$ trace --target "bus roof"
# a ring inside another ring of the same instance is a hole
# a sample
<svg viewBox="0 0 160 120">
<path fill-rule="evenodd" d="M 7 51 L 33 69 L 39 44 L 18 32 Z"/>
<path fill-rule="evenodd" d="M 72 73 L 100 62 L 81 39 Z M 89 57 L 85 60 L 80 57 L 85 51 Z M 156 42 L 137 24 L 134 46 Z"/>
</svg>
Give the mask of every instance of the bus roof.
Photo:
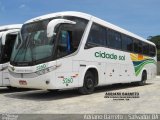
<svg viewBox="0 0 160 120">
<path fill-rule="evenodd" d="M 53 13 L 37 17 L 29 20 L 25 22 L 25 24 L 38 21 L 51 18 L 55 17 L 64 16 L 74 16 L 89 20 L 93 20 L 92 21 L 97 23 L 106 27 L 122 33 L 128 35 L 132 37 L 140 40 L 153 45 L 155 46 L 155 44 L 135 34 L 124 29 L 110 23 L 96 17 L 85 13 L 73 11 L 64 11 L 66 12 L 61 12 Z"/>
<path fill-rule="evenodd" d="M 14 29 L 20 29 L 22 26 L 22 24 L 10 24 L 12 25 L 8 25 L 0 26 L 0 32 L 3 31 Z"/>
</svg>

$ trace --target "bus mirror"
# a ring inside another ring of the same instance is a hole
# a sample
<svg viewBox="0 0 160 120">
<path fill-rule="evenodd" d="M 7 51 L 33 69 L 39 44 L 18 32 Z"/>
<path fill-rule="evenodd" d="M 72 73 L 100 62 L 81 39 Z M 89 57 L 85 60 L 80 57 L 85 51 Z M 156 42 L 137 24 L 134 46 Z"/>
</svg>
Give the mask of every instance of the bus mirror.
<svg viewBox="0 0 160 120">
<path fill-rule="evenodd" d="M 70 24 L 76 24 L 76 22 L 70 20 L 64 19 L 55 19 L 51 21 L 50 21 L 47 26 L 47 36 L 48 38 L 52 37 L 56 34 L 55 31 L 55 27 L 59 24 L 65 24 L 63 23 Z"/>
</svg>

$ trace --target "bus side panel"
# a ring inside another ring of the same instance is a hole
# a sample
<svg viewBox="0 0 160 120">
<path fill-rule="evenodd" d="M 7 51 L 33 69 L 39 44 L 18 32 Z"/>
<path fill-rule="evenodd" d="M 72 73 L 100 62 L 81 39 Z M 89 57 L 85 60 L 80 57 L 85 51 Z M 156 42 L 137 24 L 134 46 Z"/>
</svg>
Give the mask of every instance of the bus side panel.
<svg viewBox="0 0 160 120">
<path fill-rule="evenodd" d="M 126 63 L 127 64 L 115 63 L 106 63 L 106 83 L 112 84 L 117 83 L 129 83 L 134 81 L 132 66 L 130 66 Z"/>
<path fill-rule="evenodd" d="M 147 80 L 153 79 L 152 78 L 152 69 L 153 65 L 151 64 L 149 64 L 145 66 L 141 72 L 141 77 L 142 75 L 142 73 L 145 69 L 147 72 Z"/>
<path fill-rule="evenodd" d="M 56 73 L 56 88 L 60 89 L 64 89 L 78 87 L 78 83 L 79 77 L 78 75 L 76 76 L 77 75 L 71 72 L 67 72 L 69 73 L 66 72 L 64 73 Z"/>
<path fill-rule="evenodd" d="M 120 70 L 119 69 L 121 68 L 118 68 L 118 64 L 114 63 L 106 63 L 106 70 L 105 68 L 106 75 L 105 76 L 106 80 L 105 84 L 110 84 L 117 83 L 121 81 L 121 78 L 119 77 L 118 76 Z"/>
<path fill-rule="evenodd" d="M 155 64 L 154 66 L 152 65 L 152 67 L 150 67 L 150 71 L 151 71 L 151 79 L 155 78 L 157 74 L 157 64 Z M 151 66 L 151 65 L 150 66 Z"/>
<path fill-rule="evenodd" d="M 123 83 L 128 82 L 126 83 L 131 82 L 135 80 L 134 75 L 134 71 L 133 66 L 131 63 L 130 65 L 128 61 L 126 64 L 121 64 L 121 68 L 119 76 L 121 77 L 122 81 L 122 83 L 125 82 Z"/>
<path fill-rule="evenodd" d="M 106 84 L 106 78 L 105 80 L 106 76 L 106 70 L 105 72 L 106 68 L 106 63 L 104 62 L 99 63 L 100 65 L 100 71 L 98 71 L 99 80 L 99 84 L 97 85 L 101 85 L 102 83 L 102 85 Z"/>
<path fill-rule="evenodd" d="M 154 79 L 157 75 L 157 62 L 153 68 L 152 69 L 153 73 L 153 77 Z"/>
<path fill-rule="evenodd" d="M 79 85 L 83 85 L 83 81 L 86 70 L 87 69 L 94 67 L 97 68 L 99 79 L 98 85 L 104 85 L 118 83 L 127 83 L 135 81 L 137 81 L 135 76 L 134 73 L 134 67 L 130 57 L 130 54 L 124 52 L 102 47 L 96 47 L 94 48 L 86 49 L 76 56 L 74 57 L 75 61 L 80 61 L 80 66 L 79 73 L 81 74 L 80 79 Z M 102 55 L 105 51 L 105 53 L 117 55 L 117 59 L 105 58 L 102 57 L 104 56 L 100 56 L 100 51 Z M 119 60 L 119 56 L 122 56 L 124 60 L 121 60 L 122 58 Z"/>
<path fill-rule="evenodd" d="M 147 72 L 147 80 L 150 80 L 155 78 L 156 76 L 156 65 L 152 63 L 145 65 L 138 75 L 135 75 L 136 80 L 135 78 L 136 81 L 141 81 L 142 77 L 142 74 L 144 70 Z"/>
<path fill-rule="evenodd" d="M 4 68 L 3 75 L 3 79 L 2 77 L 3 81 L 3 85 L 6 86 L 10 86 L 9 76 L 8 67 L 8 63 L 4 63 L 6 64 L 3 64 L 3 70 Z"/>
<path fill-rule="evenodd" d="M 58 89 L 62 89 L 78 87 L 78 78 L 79 80 L 78 68 L 76 67 L 74 67 L 74 72 L 73 70 L 73 66 L 72 68 L 73 63 L 72 61 L 72 57 L 65 57 L 67 58 L 60 59 L 56 61 L 57 66 L 58 66 L 55 72 L 57 73 L 55 73 L 56 75 L 55 82 L 56 86 Z M 77 63 L 74 64 L 77 66 Z"/>
<path fill-rule="evenodd" d="M 147 64 L 144 68 L 147 72 L 147 80 L 148 80 L 152 79 L 156 77 L 156 64 L 155 66 L 152 62 L 152 64 Z"/>
<path fill-rule="evenodd" d="M 84 82 L 84 78 L 86 73 L 89 69 L 93 69 L 97 70 L 99 79 L 99 84 L 98 85 L 104 82 L 102 81 L 106 79 L 101 78 L 104 76 L 100 75 L 104 73 L 102 72 L 100 72 L 101 66 L 99 63 L 99 67 L 97 62 L 80 61 L 79 64 L 80 62 L 79 75 L 79 87 L 82 87 Z M 85 65 L 87 66 L 82 66 Z"/>
</svg>

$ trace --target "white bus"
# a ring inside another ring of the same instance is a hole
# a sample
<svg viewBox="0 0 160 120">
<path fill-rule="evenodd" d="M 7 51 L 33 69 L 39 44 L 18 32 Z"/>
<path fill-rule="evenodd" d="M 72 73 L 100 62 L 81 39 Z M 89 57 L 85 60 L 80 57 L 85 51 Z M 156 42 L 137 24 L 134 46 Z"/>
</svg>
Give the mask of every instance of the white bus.
<svg viewBox="0 0 160 120">
<path fill-rule="evenodd" d="M 156 75 L 156 49 L 154 44 L 136 35 L 121 28 L 90 15 L 84 13 L 78 12 L 72 12 L 62 12 L 50 14 L 31 19 L 23 24 L 19 37 L 16 42 L 11 58 L 9 70 L 10 74 L 11 85 L 14 87 L 25 88 L 33 88 L 49 90 L 53 90 L 77 88 L 82 94 L 89 94 L 93 92 L 95 87 L 98 86 L 113 84 L 118 83 L 128 83 L 137 82 L 141 85 L 145 84 L 146 80 L 154 78 Z"/>
<path fill-rule="evenodd" d="M 15 41 L 18 33 L 22 25 L 20 24 L 12 24 L 14 25 L 10 25 L 0 26 L 0 86 L 5 86 L 10 87 L 9 76 L 8 69 L 7 69 L 10 59 L 12 51 L 14 44 Z"/>
</svg>

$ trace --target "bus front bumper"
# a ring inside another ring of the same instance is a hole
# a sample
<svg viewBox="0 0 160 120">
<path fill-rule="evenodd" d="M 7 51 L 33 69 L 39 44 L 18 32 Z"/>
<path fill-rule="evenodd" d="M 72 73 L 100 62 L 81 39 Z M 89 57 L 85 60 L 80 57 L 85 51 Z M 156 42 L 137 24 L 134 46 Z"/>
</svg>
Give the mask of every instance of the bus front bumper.
<svg viewBox="0 0 160 120">
<path fill-rule="evenodd" d="M 49 76 L 51 75 L 43 75 L 33 78 L 17 78 L 11 75 L 10 76 L 10 83 L 12 87 L 22 88 L 26 88 L 41 89 L 47 90 L 50 89 L 56 89 L 55 85 L 54 84 L 54 78 L 53 74 L 52 77 Z M 51 79 L 49 78 L 53 78 Z"/>
</svg>

